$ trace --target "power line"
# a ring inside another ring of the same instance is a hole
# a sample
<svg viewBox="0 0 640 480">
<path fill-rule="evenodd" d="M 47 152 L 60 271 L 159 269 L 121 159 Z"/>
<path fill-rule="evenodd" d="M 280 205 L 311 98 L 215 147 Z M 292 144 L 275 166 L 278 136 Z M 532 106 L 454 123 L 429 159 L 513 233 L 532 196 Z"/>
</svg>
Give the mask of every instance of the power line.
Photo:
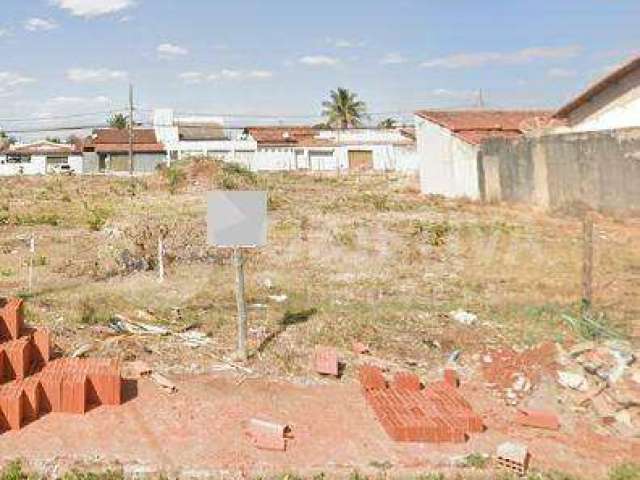
<svg viewBox="0 0 640 480">
<path fill-rule="evenodd" d="M 14 123 L 35 122 L 46 122 L 52 120 L 57 120 L 69 118 L 76 118 L 88 116 L 99 115 L 107 115 L 121 112 L 126 111 L 126 107 L 122 107 L 124 108 L 104 111 L 102 111 L 70 114 L 46 117 L 44 118 L 10 118 L 0 119 L 0 122 Z"/>
</svg>

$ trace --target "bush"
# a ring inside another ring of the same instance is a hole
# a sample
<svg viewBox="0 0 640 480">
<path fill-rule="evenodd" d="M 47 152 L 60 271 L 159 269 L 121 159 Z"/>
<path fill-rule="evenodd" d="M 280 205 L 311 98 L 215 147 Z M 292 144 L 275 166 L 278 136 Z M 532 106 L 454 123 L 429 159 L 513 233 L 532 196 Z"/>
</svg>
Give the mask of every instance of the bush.
<svg viewBox="0 0 640 480">
<path fill-rule="evenodd" d="M 87 227 L 92 231 L 99 231 L 103 228 L 110 218 L 112 214 L 111 210 L 107 208 L 96 206 L 90 206 L 85 203 L 85 208 L 87 215 L 86 219 Z"/>
<path fill-rule="evenodd" d="M 26 480 L 29 478 L 27 474 L 23 472 L 22 464 L 20 460 L 15 460 L 8 464 L 0 473 L 0 480 Z"/>
<path fill-rule="evenodd" d="M 182 168 L 173 164 L 172 166 L 168 167 L 163 170 L 163 174 L 166 181 L 168 190 L 172 195 L 176 193 L 183 183 L 186 177 L 186 175 Z"/>
<path fill-rule="evenodd" d="M 608 476 L 609 480 L 640 480 L 640 463 L 625 463 L 619 465 L 615 467 L 610 471 Z"/>
</svg>

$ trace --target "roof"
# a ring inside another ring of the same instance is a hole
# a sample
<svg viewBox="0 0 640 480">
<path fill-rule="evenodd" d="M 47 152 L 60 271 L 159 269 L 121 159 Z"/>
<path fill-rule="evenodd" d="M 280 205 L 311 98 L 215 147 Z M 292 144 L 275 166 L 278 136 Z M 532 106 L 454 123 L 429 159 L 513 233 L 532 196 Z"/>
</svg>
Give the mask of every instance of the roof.
<svg viewBox="0 0 640 480">
<path fill-rule="evenodd" d="M 247 127 L 246 131 L 255 139 L 259 146 L 286 146 L 311 147 L 315 146 L 320 147 L 330 147 L 335 145 L 330 140 L 317 138 L 319 131 L 310 126 L 279 126 L 277 127 Z"/>
<path fill-rule="evenodd" d="M 531 123 L 537 124 L 541 120 L 548 120 L 553 112 L 541 110 L 469 110 L 435 111 L 424 110 L 416 112 L 418 116 L 437 124 L 455 133 L 459 137 L 470 144 L 479 144 L 486 140 L 496 137 L 514 138 L 522 135 Z"/>
<path fill-rule="evenodd" d="M 77 145 L 69 144 L 63 144 L 47 141 L 32 142 L 34 143 L 11 145 L 1 151 L 4 154 L 27 155 L 67 155 L 80 154 L 81 151 Z"/>
<path fill-rule="evenodd" d="M 227 140 L 223 126 L 219 124 L 201 124 L 199 125 L 178 125 L 178 131 L 179 139 L 185 141 L 206 141 Z"/>
<path fill-rule="evenodd" d="M 111 128 L 107 129 L 98 129 L 94 131 L 93 135 L 85 141 L 84 150 L 94 150 L 98 153 L 120 153 L 129 151 L 129 131 L 125 129 L 120 129 Z M 166 151 L 164 146 L 158 142 L 155 133 L 154 129 L 134 129 L 133 151 L 137 153 L 161 153 Z"/>
<path fill-rule="evenodd" d="M 629 61 L 594 83 L 572 100 L 561 108 L 554 114 L 554 118 L 565 118 L 574 111 L 588 102 L 596 96 L 603 92 L 608 88 L 618 82 L 631 73 L 640 67 L 640 55 Z"/>
</svg>

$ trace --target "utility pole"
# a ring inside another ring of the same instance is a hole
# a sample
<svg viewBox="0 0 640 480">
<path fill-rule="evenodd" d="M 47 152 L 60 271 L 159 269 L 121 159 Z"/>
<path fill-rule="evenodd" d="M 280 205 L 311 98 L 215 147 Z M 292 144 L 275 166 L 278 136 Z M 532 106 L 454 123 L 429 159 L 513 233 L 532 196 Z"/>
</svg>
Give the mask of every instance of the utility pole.
<svg viewBox="0 0 640 480">
<path fill-rule="evenodd" d="M 133 93 L 133 86 L 131 83 L 129 86 L 129 169 L 130 175 L 134 175 L 134 154 L 133 150 L 134 140 L 134 116 Z"/>
<path fill-rule="evenodd" d="M 485 108 L 485 103 L 484 99 L 483 90 L 481 89 L 479 89 L 478 96 L 478 108 L 483 109 Z"/>
</svg>

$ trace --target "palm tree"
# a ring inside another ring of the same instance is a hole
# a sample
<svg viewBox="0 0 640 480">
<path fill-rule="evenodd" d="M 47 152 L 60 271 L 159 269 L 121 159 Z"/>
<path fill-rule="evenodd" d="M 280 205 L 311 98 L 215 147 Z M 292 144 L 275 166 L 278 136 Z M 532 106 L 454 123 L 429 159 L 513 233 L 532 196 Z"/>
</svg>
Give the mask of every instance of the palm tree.
<svg viewBox="0 0 640 480">
<path fill-rule="evenodd" d="M 387 118 L 379 122 L 378 127 L 382 129 L 392 129 L 396 128 L 397 124 L 396 120 L 392 118 Z"/>
<path fill-rule="evenodd" d="M 322 105 L 324 109 L 323 114 L 327 119 L 327 123 L 334 127 L 337 127 L 345 129 L 360 126 L 367 115 L 366 110 L 367 108 L 364 102 L 357 99 L 358 95 L 344 88 L 340 88 L 330 92 L 330 101 L 325 101 Z"/>
<path fill-rule="evenodd" d="M 122 130 L 128 127 L 128 118 L 121 113 L 118 113 L 113 115 L 108 119 L 108 123 L 110 127 L 115 128 Z"/>
</svg>

